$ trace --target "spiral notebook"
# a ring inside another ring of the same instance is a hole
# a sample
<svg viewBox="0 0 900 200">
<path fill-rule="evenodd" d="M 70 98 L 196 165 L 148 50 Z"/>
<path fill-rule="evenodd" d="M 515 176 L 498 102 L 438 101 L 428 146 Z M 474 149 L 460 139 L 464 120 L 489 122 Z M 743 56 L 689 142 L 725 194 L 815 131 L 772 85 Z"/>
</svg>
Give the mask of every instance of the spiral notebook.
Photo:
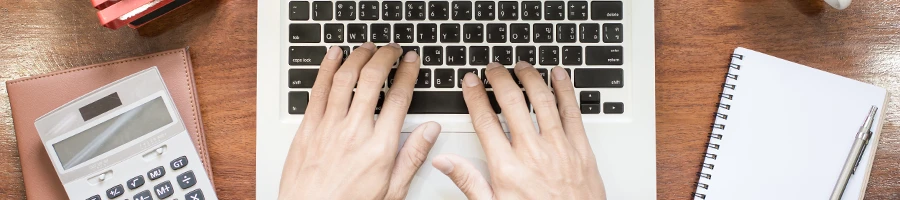
<svg viewBox="0 0 900 200">
<path fill-rule="evenodd" d="M 880 134 L 887 93 L 885 89 L 743 48 L 736 48 L 732 58 L 726 78 L 707 147 L 693 199 L 715 200 L 768 199 L 828 199 L 837 181 L 854 139 L 871 106 L 879 107 L 872 130 L 873 134 L 857 168 L 846 189 L 842 199 L 862 199 Z"/>
</svg>

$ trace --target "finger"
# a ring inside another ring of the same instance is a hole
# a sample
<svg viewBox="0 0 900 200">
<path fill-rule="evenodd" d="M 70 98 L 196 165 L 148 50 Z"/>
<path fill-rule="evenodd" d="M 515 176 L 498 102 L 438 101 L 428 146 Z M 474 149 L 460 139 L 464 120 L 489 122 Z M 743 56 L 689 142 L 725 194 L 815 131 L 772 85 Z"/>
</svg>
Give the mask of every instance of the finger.
<svg viewBox="0 0 900 200">
<path fill-rule="evenodd" d="M 347 113 L 350 103 L 353 89 L 356 84 L 360 69 L 367 63 L 374 53 L 375 47 L 373 43 L 365 43 L 359 48 L 353 51 L 346 61 L 334 75 L 326 109 L 325 118 L 334 119 L 343 118 Z"/>
<path fill-rule="evenodd" d="M 521 61 L 516 64 L 515 71 L 516 75 L 522 83 L 536 115 L 541 135 L 544 138 L 554 142 L 567 142 L 562 126 L 557 108 L 556 100 L 545 81 L 538 71 L 530 64 L 522 61 Z"/>
<path fill-rule="evenodd" d="M 392 43 L 383 48 L 379 48 L 368 62 L 364 66 L 360 72 L 356 92 L 353 98 L 348 115 L 354 119 L 358 120 L 362 119 L 373 120 L 375 108 L 381 91 L 384 87 L 384 84 L 394 63 L 400 56 L 402 51 L 399 45 Z"/>
<path fill-rule="evenodd" d="M 539 138 L 536 131 L 522 91 L 514 81 L 508 70 L 498 63 L 492 63 L 487 66 L 485 74 L 492 86 L 498 102 L 503 102 L 499 104 L 506 121 L 509 126 L 511 141 L 513 147 L 524 145 L 529 146 L 536 145 Z"/>
<path fill-rule="evenodd" d="M 503 131 L 496 114 L 493 110 L 488 99 L 484 86 L 479 78 L 474 73 L 467 73 L 464 78 L 463 91 L 465 103 L 466 103 L 473 126 L 488 159 L 496 159 L 505 157 L 511 155 L 511 147 L 509 141 Z"/>
<path fill-rule="evenodd" d="M 397 198 L 384 198 L 387 199 L 405 199 L 406 193 L 415 174 L 425 161 L 437 138 L 441 131 L 441 127 L 438 123 L 432 122 L 426 122 L 415 129 L 409 136 L 397 156 L 391 177 L 388 197 L 399 197 Z"/>
<path fill-rule="evenodd" d="M 450 178 L 470 200 L 488 200 L 493 199 L 493 192 L 490 184 L 486 181 L 484 177 L 470 162 L 463 158 L 455 155 L 439 155 L 433 159 L 432 165 Z"/>
<path fill-rule="evenodd" d="M 376 130 L 385 130 L 378 133 L 386 133 L 388 137 L 384 137 L 389 141 L 397 141 L 398 134 L 401 130 L 405 118 L 412 98 L 414 88 L 420 67 L 420 63 L 418 55 L 414 51 L 410 51 L 404 56 L 404 60 L 399 65 L 394 77 L 393 83 L 385 97 L 382 108 L 376 126 Z"/>
<path fill-rule="evenodd" d="M 325 112 L 327 101 L 331 87 L 333 77 L 336 70 L 338 70 L 341 64 L 342 56 L 342 49 L 336 46 L 332 46 L 328 51 L 319 68 L 315 83 L 311 90 L 307 107 L 305 113 L 304 118 L 298 131 L 301 134 L 306 134 L 316 129 L 315 124 L 318 124 Z"/>
<path fill-rule="evenodd" d="M 575 149 L 584 155 L 593 155 L 593 151 L 592 151 L 585 132 L 582 120 L 581 111 L 576 99 L 573 86 L 567 72 L 561 67 L 554 67 L 551 73 L 553 86 L 557 99 L 560 119 L 561 119 L 566 136 Z"/>
</svg>

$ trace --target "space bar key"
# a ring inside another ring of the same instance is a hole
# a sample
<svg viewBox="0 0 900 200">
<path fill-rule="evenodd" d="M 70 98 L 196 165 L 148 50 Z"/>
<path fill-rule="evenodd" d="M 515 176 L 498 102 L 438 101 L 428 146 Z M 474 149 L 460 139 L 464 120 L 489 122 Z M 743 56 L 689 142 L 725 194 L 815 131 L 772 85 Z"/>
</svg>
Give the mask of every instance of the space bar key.
<svg viewBox="0 0 900 200">
<path fill-rule="evenodd" d="M 409 109 L 407 114 L 469 114 L 461 91 L 415 91 L 413 95 Z"/>
</svg>

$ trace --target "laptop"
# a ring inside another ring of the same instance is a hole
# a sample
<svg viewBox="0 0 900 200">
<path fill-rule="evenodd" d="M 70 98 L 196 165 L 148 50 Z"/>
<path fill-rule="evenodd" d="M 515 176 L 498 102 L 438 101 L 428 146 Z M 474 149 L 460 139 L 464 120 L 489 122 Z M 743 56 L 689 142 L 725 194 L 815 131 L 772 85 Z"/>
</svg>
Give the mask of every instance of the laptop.
<svg viewBox="0 0 900 200">
<path fill-rule="evenodd" d="M 430 153 L 429 158 L 414 177 L 407 199 L 465 199 L 464 195 L 451 180 L 430 165 L 432 156 L 450 153 L 469 159 L 487 176 L 486 159 L 466 110 L 446 103 L 458 105 L 463 101 L 460 80 L 465 73 L 474 72 L 481 77 L 487 63 L 498 62 L 511 69 L 516 61 L 526 61 L 534 64 L 545 77 L 552 66 L 562 66 L 570 71 L 583 114 L 583 119 L 609 199 L 656 199 L 654 2 L 649 0 L 559 1 L 312 1 L 267 0 L 258 2 L 256 192 L 257 199 L 277 199 L 283 165 L 296 130 L 301 123 L 317 68 L 329 46 L 340 46 L 346 55 L 365 42 L 374 42 L 378 47 L 393 42 L 398 43 L 407 51 L 418 51 L 423 62 L 403 131 L 408 132 L 423 122 L 435 121 L 441 124 L 443 131 Z M 409 134 L 402 133 L 403 141 Z"/>
</svg>

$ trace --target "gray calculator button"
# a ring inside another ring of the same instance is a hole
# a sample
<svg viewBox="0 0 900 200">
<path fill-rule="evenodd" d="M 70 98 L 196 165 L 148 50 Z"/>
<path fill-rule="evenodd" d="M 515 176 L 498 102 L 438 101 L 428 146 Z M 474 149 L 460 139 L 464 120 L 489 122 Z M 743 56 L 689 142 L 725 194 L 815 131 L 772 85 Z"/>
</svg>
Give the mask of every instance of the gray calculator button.
<svg viewBox="0 0 900 200">
<path fill-rule="evenodd" d="M 152 198 L 151 194 L 149 190 L 145 190 L 133 196 L 133 200 L 152 200 Z"/>
<path fill-rule="evenodd" d="M 101 196 L 99 195 L 95 195 L 93 196 L 92 196 L 86 199 L 87 200 L 101 200 Z"/>
<path fill-rule="evenodd" d="M 163 166 L 159 166 L 147 172 L 147 177 L 151 180 L 155 180 L 165 175 L 166 172 Z"/>
<path fill-rule="evenodd" d="M 145 181 L 142 175 L 139 175 L 135 177 L 128 180 L 126 184 L 127 185 L 129 189 L 135 189 L 141 186 L 145 183 Z"/>
<path fill-rule="evenodd" d="M 154 192 L 160 200 L 168 197 L 172 195 L 174 193 L 174 189 L 171 184 L 169 180 L 164 182 L 157 185 L 153 187 Z"/>
<path fill-rule="evenodd" d="M 201 190 L 200 189 L 196 189 L 186 194 L 184 200 L 205 200 L 205 199 Z"/>
<path fill-rule="evenodd" d="M 192 171 L 188 171 L 184 173 L 183 173 L 177 177 L 177 181 L 179 185 L 182 189 L 186 189 L 196 184 L 196 177 L 195 177 L 193 172 Z"/>
<path fill-rule="evenodd" d="M 122 195 L 124 192 L 124 187 L 120 184 L 111 188 L 106 191 L 107 196 L 109 199 L 113 199 L 118 197 Z"/>
<path fill-rule="evenodd" d="M 188 160 L 187 160 L 186 156 L 182 156 L 178 158 L 177 158 L 172 161 L 171 160 L 170 166 L 173 170 L 177 170 L 181 168 L 182 168 L 188 164 Z"/>
</svg>

